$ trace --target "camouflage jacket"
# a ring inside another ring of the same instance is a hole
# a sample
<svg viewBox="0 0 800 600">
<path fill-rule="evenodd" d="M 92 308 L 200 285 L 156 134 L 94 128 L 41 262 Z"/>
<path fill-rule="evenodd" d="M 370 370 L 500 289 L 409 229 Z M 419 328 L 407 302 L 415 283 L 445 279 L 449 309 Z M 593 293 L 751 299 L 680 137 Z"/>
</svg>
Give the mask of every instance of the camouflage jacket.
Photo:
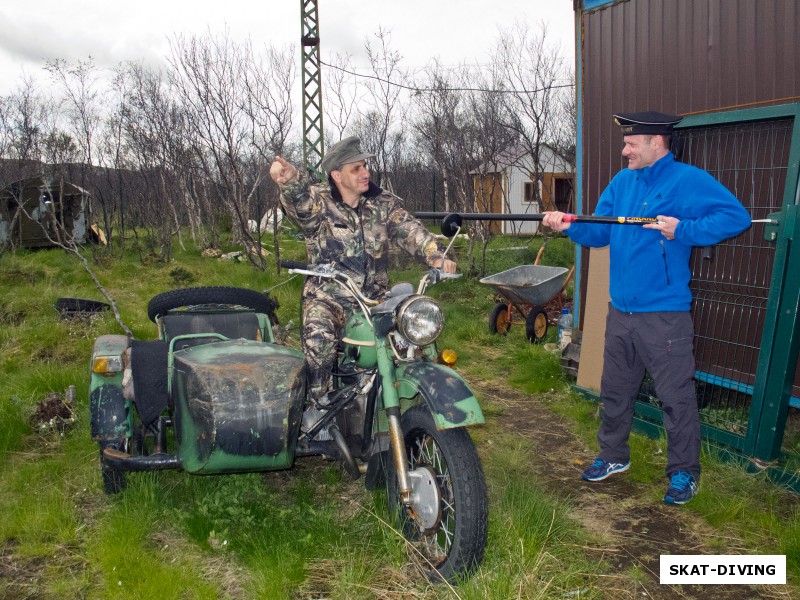
<svg viewBox="0 0 800 600">
<path fill-rule="evenodd" d="M 368 297 L 377 298 L 389 289 L 389 245 L 401 249 L 419 261 L 431 266 L 443 256 L 443 249 L 432 234 L 417 220 L 401 207 L 401 198 L 370 183 L 368 191 L 363 194 L 357 207 L 353 209 L 344 203 L 337 188 L 332 183 L 314 184 L 301 180 L 282 187 L 281 203 L 288 216 L 300 229 L 305 237 L 308 260 L 310 264 L 334 264 L 336 268 L 351 277 Z M 330 283 L 318 285 L 319 289 L 340 297 L 339 285 Z M 307 284 L 306 294 L 311 292 Z"/>
</svg>

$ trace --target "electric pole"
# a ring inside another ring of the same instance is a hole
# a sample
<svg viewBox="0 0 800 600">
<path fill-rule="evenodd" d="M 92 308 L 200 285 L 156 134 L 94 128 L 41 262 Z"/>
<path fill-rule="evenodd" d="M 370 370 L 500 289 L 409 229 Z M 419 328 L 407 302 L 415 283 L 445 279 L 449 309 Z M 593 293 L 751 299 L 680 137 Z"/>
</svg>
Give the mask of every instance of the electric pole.
<svg viewBox="0 0 800 600">
<path fill-rule="evenodd" d="M 301 67 L 303 94 L 302 108 L 303 112 L 303 158 L 305 166 L 309 174 L 315 176 L 321 172 L 321 162 L 324 155 L 323 136 L 323 124 L 321 78 L 321 67 L 319 47 L 320 43 L 317 0 L 301 0 L 301 47 L 302 63 Z"/>
</svg>

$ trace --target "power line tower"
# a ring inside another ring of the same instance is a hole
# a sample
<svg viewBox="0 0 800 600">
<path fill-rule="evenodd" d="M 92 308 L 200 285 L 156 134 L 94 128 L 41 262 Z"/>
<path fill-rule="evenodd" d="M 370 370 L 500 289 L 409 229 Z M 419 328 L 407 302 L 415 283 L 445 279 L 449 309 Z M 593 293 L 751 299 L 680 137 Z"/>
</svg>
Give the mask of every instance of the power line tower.
<svg viewBox="0 0 800 600">
<path fill-rule="evenodd" d="M 301 47 L 302 63 L 301 67 L 303 94 L 302 108 L 303 112 L 303 157 L 305 166 L 309 174 L 315 175 L 321 172 L 321 162 L 324 155 L 323 138 L 323 124 L 321 78 L 321 65 L 319 49 L 319 32 L 317 0 L 301 0 Z"/>
</svg>

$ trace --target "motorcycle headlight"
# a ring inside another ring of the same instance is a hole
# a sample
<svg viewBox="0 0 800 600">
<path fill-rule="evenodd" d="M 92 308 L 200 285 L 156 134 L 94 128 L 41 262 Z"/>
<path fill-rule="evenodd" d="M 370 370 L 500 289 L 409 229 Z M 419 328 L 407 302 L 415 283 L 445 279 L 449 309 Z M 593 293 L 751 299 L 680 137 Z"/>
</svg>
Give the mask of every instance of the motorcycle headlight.
<svg viewBox="0 0 800 600">
<path fill-rule="evenodd" d="M 419 346 L 427 346 L 437 339 L 443 329 L 444 317 L 441 309 L 437 303 L 430 298 L 423 296 L 413 296 L 405 301 L 399 306 L 397 314 L 397 322 L 400 333 L 410 342 Z"/>
</svg>

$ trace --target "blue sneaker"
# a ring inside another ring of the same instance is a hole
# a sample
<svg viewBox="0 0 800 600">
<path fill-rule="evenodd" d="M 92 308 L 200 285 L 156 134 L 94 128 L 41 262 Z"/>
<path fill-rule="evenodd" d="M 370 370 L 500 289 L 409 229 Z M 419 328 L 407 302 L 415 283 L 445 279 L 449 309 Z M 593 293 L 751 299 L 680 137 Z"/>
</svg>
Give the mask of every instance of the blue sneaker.
<svg viewBox="0 0 800 600">
<path fill-rule="evenodd" d="M 669 487 L 663 499 L 664 503 L 680 505 L 684 504 L 691 500 L 698 492 L 698 485 L 693 476 L 689 473 L 685 471 L 677 471 L 672 475 Z"/>
<path fill-rule="evenodd" d="M 600 458 L 596 458 L 592 465 L 583 472 L 582 478 L 587 481 L 594 482 L 601 481 L 614 474 L 623 472 L 628 470 L 630 466 L 630 462 L 622 463 L 616 463 L 608 462 Z"/>
</svg>

